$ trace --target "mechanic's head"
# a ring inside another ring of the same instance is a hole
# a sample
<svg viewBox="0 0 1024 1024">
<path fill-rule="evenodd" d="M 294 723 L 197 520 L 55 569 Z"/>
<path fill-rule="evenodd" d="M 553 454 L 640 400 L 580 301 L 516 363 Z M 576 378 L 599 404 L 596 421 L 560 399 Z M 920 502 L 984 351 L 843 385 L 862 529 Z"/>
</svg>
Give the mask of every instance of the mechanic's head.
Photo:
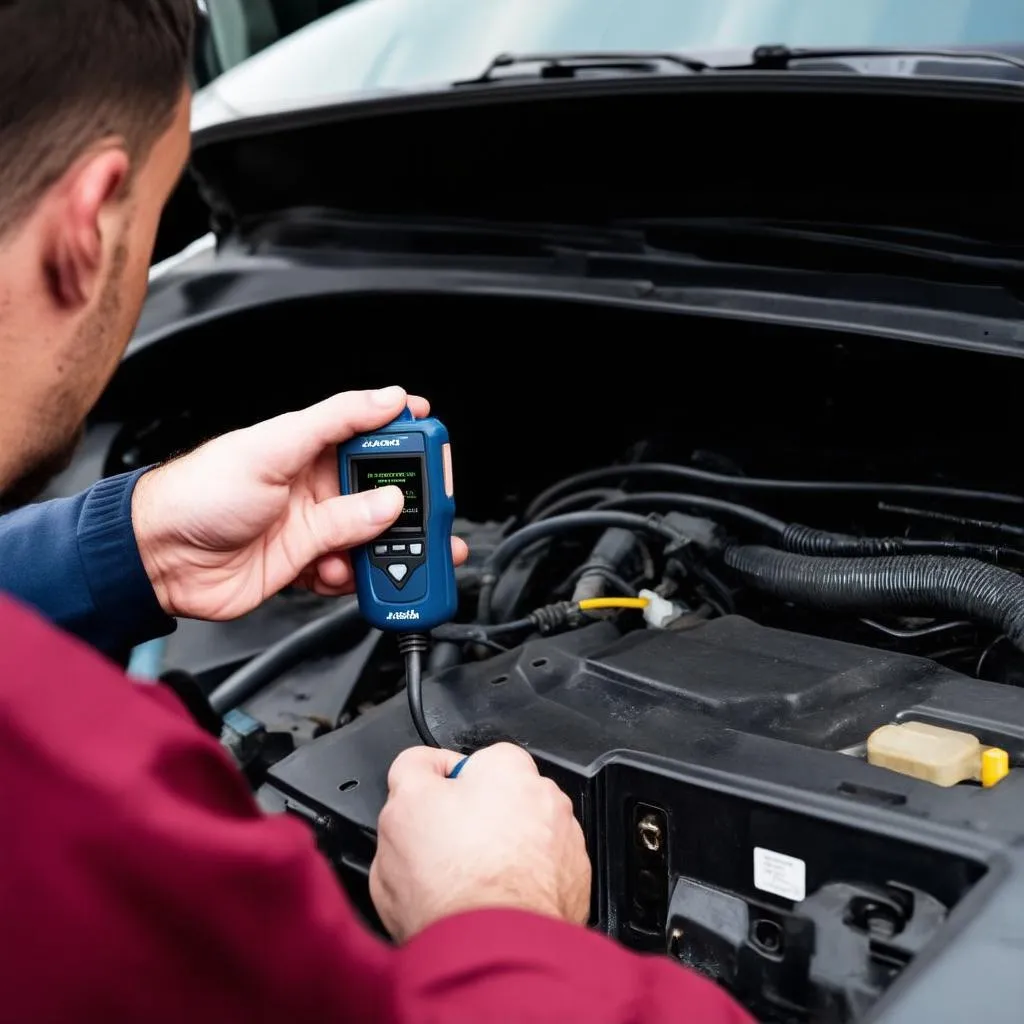
<svg viewBox="0 0 1024 1024">
<path fill-rule="evenodd" d="M 113 374 L 140 314 L 160 214 L 183 170 L 189 152 L 189 65 L 196 0 L 0 0 L 0 491 L 50 464 L 74 440 L 86 415 Z"/>
</svg>

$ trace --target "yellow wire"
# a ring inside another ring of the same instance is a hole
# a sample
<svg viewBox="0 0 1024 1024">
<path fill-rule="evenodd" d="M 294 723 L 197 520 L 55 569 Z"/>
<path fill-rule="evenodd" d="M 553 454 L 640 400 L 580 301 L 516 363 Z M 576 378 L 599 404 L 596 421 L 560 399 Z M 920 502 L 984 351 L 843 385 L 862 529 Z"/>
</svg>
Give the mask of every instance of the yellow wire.
<svg viewBox="0 0 1024 1024">
<path fill-rule="evenodd" d="M 579 602 L 579 608 L 584 611 L 603 609 L 642 609 L 647 607 L 650 602 L 648 598 L 608 597 L 584 599 Z"/>
</svg>

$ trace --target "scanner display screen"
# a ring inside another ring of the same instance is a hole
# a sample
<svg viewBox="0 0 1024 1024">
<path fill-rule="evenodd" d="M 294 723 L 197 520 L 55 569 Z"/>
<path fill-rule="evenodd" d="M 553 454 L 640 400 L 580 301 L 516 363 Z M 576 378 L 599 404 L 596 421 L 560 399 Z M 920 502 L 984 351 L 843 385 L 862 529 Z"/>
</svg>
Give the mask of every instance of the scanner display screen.
<svg viewBox="0 0 1024 1024">
<path fill-rule="evenodd" d="M 398 519 L 388 532 L 413 532 L 422 533 L 424 528 L 424 468 L 422 456 L 383 456 L 361 457 L 352 459 L 354 491 L 360 492 L 387 486 L 398 486 L 404 494 L 404 507 Z"/>
</svg>

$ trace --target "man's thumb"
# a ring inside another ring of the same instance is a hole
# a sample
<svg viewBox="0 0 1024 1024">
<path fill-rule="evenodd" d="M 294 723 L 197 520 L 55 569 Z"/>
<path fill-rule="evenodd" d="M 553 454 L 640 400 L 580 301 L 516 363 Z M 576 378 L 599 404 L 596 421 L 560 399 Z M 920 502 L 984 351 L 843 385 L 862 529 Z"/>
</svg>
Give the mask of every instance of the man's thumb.
<svg viewBox="0 0 1024 1024">
<path fill-rule="evenodd" d="M 329 553 L 347 549 L 369 541 L 380 534 L 397 519 L 404 505 L 404 498 L 401 490 L 393 485 L 364 492 L 332 498 L 315 505 L 304 537 L 298 542 L 305 548 L 303 561 L 307 564 Z"/>
</svg>

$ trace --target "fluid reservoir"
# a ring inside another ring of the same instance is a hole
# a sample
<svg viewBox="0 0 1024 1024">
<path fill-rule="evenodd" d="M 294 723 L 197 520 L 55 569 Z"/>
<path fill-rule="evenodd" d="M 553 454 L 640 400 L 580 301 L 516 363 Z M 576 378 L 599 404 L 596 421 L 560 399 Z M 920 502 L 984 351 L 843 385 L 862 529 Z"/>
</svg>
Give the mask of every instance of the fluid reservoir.
<svg viewBox="0 0 1024 1024">
<path fill-rule="evenodd" d="M 973 734 L 919 722 L 884 725 L 870 735 L 867 742 L 867 759 L 870 764 L 884 768 L 944 787 L 951 787 L 965 781 L 978 781 L 985 787 L 994 786 L 1009 773 L 1009 758 L 1006 751 L 995 747 L 986 747 Z"/>
</svg>

